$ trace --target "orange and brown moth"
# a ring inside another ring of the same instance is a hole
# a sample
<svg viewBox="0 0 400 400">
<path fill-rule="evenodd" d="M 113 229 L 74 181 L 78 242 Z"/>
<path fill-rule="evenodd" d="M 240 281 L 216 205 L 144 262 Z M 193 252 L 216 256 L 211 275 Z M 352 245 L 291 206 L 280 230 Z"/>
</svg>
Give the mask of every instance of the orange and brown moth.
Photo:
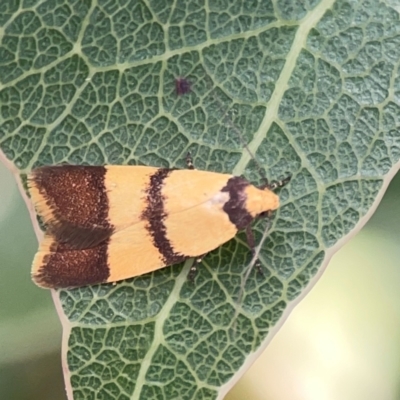
<svg viewBox="0 0 400 400">
<path fill-rule="evenodd" d="M 225 174 L 195 170 L 189 160 L 189 170 L 184 170 L 137 166 L 75 166 L 69 165 L 41 167 L 33 171 L 28 178 L 29 191 L 38 214 L 46 225 L 47 231 L 33 262 L 32 277 L 37 285 L 47 288 L 67 288 L 107 282 L 113 282 L 133 277 L 171 265 L 192 257 L 199 258 L 234 237 L 238 230 L 247 228 L 250 247 L 254 250 L 254 241 L 250 227 L 251 222 L 256 218 L 278 208 L 280 199 L 272 190 L 283 185 L 290 179 L 257 188 L 243 178 Z"/>
</svg>

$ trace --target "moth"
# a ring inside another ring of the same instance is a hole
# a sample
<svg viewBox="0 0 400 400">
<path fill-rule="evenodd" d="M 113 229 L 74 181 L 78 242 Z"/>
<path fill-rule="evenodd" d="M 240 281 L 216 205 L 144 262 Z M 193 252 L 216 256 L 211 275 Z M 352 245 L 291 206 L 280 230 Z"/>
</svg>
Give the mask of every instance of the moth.
<svg viewBox="0 0 400 400">
<path fill-rule="evenodd" d="M 32 278 L 37 285 L 46 288 L 68 288 L 108 282 L 114 282 L 144 274 L 192 258 L 201 261 L 202 256 L 233 238 L 239 230 L 246 229 L 249 245 L 253 252 L 255 246 L 251 226 L 254 219 L 267 214 L 279 207 L 279 197 L 273 190 L 286 184 L 290 178 L 256 187 L 243 178 L 227 174 L 196 170 L 188 155 L 188 169 L 183 170 L 140 166 L 78 166 L 68 165 L 40 167 L 32 171 L 28 178 L 28 188 L 37 212 L 47 228 L 44 238 L 33 261 Z M 191 270 L 192 277 L 196 268 L 195 264 Z"/>
</svg>

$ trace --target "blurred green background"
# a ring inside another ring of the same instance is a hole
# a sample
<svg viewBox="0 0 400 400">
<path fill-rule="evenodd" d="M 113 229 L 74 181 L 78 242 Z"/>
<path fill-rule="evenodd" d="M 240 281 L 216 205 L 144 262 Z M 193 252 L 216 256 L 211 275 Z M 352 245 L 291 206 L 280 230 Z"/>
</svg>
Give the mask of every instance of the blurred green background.
<svg viewBox="0 0 400 400">
<path fill-rule="evenodd" d="M 393 180 L 377 211 L 367 225 L 336 254 L 321 279 L 301 303 L 295 308 L 290 317 L 265 351 L 227 396 L 226 400 L 241 400 L 245 398 L 255 400 L 400 400 L 400 185 L 400 174 Z M 30 281 L 30 264 L 38 245 L 26 207 L 19 193 L 13 175 L 0 163 L 0 399 L 45 400 L 66 399 L 62 375 L 60 349 L 61 339 L 61 326 L 53 306 L 50 291 L 39 289 Z"/>
</svg>

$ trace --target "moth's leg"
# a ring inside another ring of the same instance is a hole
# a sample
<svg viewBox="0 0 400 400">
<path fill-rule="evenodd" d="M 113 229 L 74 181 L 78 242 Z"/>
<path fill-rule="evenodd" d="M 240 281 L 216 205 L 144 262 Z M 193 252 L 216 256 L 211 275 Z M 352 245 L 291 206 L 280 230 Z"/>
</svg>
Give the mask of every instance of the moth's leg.
<svg viewBox="0 0 400 400">
<path fill-rule="evenodd" d="M 250 223 L 246 228 L 246 232 L 247 242 L 252 254 L 252 257 L 254 257 L 256 252 L 255 251 L 255 240 L 253 232 Z M 255 263 L 255 266 L 259 274 L 264 275 L 263 270 L 262 272 L 261 264 L 258 258 L 257 259 Z"/>
<path fill-rule="evenodd" d="M 194 259 L 188 274 L 187 277 L 187 278 L 190 282 L 194 284 L 194 280 L 197 274 L 197 268 L 202 261 L 206 254 L 204 254 Z"/>
<path fill-rule="evenodd" d="M 186 160 L 187 168 L 191 170 L 195 169 L 193 162 L 193 160 L 190 152 L 188 152 L 186 156 Z"/>
</svg>

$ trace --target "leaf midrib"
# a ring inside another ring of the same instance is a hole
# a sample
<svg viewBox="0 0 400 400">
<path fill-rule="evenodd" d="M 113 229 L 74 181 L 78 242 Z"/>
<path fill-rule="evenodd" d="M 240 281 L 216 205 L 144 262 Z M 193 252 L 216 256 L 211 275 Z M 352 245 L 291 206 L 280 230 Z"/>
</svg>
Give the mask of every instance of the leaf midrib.
<svg viewBox="0 0 400 400">
<path fill-rule="evenodd" d="M 278 114 L 280 105 L 284 94 L 288 88 L 288 84 L 291 77 L 300 53 L 306 46 L 306 42 L 310 31 L 320 20 L 326 11 L 334 4 L 335 0 L 324 0 L 301 21 L 295 35 L 291 48 L 286 57 L 286 61 L 278 79 L 275 84 L 275 88 L 269 101 L 266 106 L 266 112 L 258 130 L 251 141 L 247 144 L 252 153 L 255 154 L 271 127 L 272 123 L 279 123 L 279 119 Z M 251 159 L 251 155 L 247 151 L 243 151 L 240 159 L 233 170 L 233 175 L 239 176 L 243 174 L 247 165 Z M 303 164 L 313 175 L 314 169 L 309 163 L 307 159 L 298 148 L 297 150 Z M 287 133 L 288 138 L 293 145 L 294 139 Z M 315 173 L 313 176 L 317 184 L 319 180 Z"/>
<path fill-rule="evenodd" d="M 300 22 L 299 27 L 296 33 L 291 49 L 287 55 L 285 64 L 275 85 L 275 89 L 267 106 L 267 110 L 260 126 L 253 139 L 248 145 L 251 152 L 255 153 L 261 144 L 274 121 L 278 120 L 278 113 L 280 104 L 284 94 L 288 87 L 288 83 L 295 67 L 297 58 L 304 47 L 310 30 L 318 23 L 328 8 L 333 5 L 334 0 L 327 0 L 322 2 Z M 169 298 L 164 305 L 155 323 L 154 337 L 154 341 L 149 351 L 146 355 L 141 365 L 132 398 L 133 399 L 139 398 L 143 387 L 146 381 L 145 377 L 155 352 L 162 343 L 164 322 L 173 306 L 179 298 L 179 293 L 187 278 L 187 274 L 192 263 L 191 259 L 186 261 L 184 267 L 178 276 L 174 287 Z M 240 159 L 233 170 L 232 175 L 242 175 L 251 158 L 250 152 L 243 151 Z M 314 172 L 306 157 L 299 152 L 299 156 L 302 160 L 302 164 L 310 170 L 310 174 Z M 196 50 L 209 46 L 211 42 L 206 42 L 200 46 L 196 46 L 192 50 Z M 191 51 L 187 48 L 183 51 L 173 52 L 173 55 Z M 239 378 L 237 373 L 232 381 L 232 386 Z M 268 30 L 273 25 L 282 26 L 282 23 L 269 25 Z M 318 185 L 319 179 L 314 175 L 314 178 Z M 235 37 L 243 37 L 248 35 L 240 34 Z M 232 40 L 232 36 L 225 40 Z"/>
</svg>

